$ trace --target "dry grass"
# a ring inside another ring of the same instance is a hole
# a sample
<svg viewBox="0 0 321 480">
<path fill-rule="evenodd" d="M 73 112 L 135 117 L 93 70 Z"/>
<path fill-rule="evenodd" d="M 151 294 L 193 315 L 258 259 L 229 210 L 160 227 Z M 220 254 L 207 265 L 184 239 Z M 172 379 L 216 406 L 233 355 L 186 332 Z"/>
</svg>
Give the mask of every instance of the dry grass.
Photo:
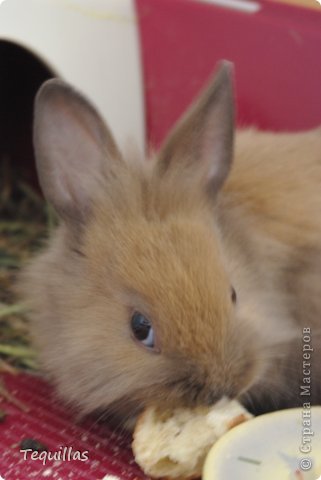
<svg viewBox="0 0 321 480">
<path fill-rule="evenodd" d="M 14 292 L 14 283 L 20 268 L 42 244 L 48 233 L 55 223 L 55 218 L 51 210 L 37 191 L 21 179 L 17 173 L 13 171 L 8 159 L 4 156 L 0 161 L 0 370 L 12 372 L 21 369 L 33 370 L 37 368 L 34 352 L 30 344 L 28 328 L 28 322 L 24 306 L 19 303 Z"/>
</svg>

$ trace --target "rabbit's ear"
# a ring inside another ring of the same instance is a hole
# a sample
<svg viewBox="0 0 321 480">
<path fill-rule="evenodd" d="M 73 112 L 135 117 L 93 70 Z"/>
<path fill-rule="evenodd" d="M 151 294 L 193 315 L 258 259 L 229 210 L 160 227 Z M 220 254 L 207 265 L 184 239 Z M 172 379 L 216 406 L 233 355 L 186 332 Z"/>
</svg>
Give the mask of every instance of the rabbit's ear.
<svg viewBox="0 0 321 480">
<path fill-rule="evenodd" d="M 111 134 L 94 108 L 83 96 L 61 80 L 53 79 L 44 83 L 36 96 L 34 116 L 34 143 L 37 167 L 40 183 L 46 198 L 54 207 L 59 215 L 66 220 L 84 221 L 91 205 L 92 198 L 100 184 L 105 170 L 105 164 L 120 158 L 117 147 Z"/>
<path fill-rule="evenodd" d="M 181 179 L 187 175 L 190 180 L 200 178 L 203 187 L 212 192 L 217 192 L 222 185 L 230 169 L 233 153 L 234 117 L 234 106 L 232 72 L 232 64 L 223 60 L 209 85 L 176 125 L 166 141 L 159 154 L 158 167 L 160 174 L 179 174 Z"/>
</svg>

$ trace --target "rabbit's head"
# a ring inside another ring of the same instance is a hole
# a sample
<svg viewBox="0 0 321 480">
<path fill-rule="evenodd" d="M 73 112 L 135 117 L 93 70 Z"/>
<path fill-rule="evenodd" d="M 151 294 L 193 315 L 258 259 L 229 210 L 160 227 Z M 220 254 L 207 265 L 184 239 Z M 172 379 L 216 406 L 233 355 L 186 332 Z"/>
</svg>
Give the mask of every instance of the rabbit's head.
<svg viewBox="0 0 321 480">
<path fill-rule="evenodd" d="M 236 397 L 251 385 L 259 370 L 258 346 L 250 340 L 253 332 L 238 321 L 237 290 L 228 273 L 220 232 L 215 220 L 215 203 L 232 164 L 234 119 L 231 68 L 228 63 L 222 63 L 210 85 L 176 125 L 158 154 L 147 160 L 122 156 L 110 132 L 92 106 L 84 97 L 60 80 L 50 80 L 43 85 L 36 97 L 34 139 L 38 172 L 43 192 L 60 217 L 60 226 L 50 240 L 47 248 L 24 272 L 21 283 L 24 296 L 30 304 L 34 338 L 38 346 L 43 364 L 65 398 L 77 403 L 86 411 L 109 407 L 131 412 L 149 403 L 162 402 L 175 405 L 213 404 L 222 396 Z"/>
</svg>

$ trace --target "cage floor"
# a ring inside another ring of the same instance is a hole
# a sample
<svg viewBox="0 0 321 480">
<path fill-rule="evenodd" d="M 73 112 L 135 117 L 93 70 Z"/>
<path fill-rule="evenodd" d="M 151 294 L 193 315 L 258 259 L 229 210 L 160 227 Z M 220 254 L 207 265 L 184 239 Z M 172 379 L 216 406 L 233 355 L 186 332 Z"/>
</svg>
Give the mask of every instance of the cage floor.
<svg viewBox="0 0 321 480">
<path fill-rule="evenodd" d="M 135 463 L 131 451 L 131 437 L 121 432 L 110 428 L 94 419 L 87 419 L 81 422 L 56 399 L 53 391 L 42 379 L 32 376 L 21 374 L 16 376 L 3 374 L 1 378 L 5 383 L 7 390 L 29 410 L 25 411 L 0 397 L 0 409 L 6 412 L 6 418 L 0 424 L 0 480 L 19 480 L 40 479 L 44 478 L 56 480 L 101 480 L 107 475 L 113 475 L 118 477 L 122 480 L 143 480 L 147 479 Z M 56 451 L 56 458 L 42 458 L 45 454 L 34 454 L 41 458 L 30 459 L 31 452 L 20 452 L 20 442 L 30 438 L 41 442 L 53 456 Z"/>
</svg>

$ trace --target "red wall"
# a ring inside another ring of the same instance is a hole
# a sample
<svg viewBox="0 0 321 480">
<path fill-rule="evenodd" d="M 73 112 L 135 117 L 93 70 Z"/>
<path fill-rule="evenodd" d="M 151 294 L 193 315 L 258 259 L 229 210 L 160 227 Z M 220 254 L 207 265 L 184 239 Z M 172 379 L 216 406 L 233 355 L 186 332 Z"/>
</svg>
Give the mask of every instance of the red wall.
<svg viewBox="0 0 321 480">
<path fill-rule="evenodd" d="M 158 145 L 168 130 L 208 78 L 218 60 L 224 58 L 235 62 L 238 121 L 240 125 L 254 124 L 263 129 L 286 130 L 306 129 L 321 124 L 321 11 L 313 10 L 266 1 L 261 2 L 261 11 L 251 14 L 224 8 L 200 1 L 184 0 L 136 0 L 139 17 L 145 85 L 147 130 L 151 144 Z"/>
</svg>

